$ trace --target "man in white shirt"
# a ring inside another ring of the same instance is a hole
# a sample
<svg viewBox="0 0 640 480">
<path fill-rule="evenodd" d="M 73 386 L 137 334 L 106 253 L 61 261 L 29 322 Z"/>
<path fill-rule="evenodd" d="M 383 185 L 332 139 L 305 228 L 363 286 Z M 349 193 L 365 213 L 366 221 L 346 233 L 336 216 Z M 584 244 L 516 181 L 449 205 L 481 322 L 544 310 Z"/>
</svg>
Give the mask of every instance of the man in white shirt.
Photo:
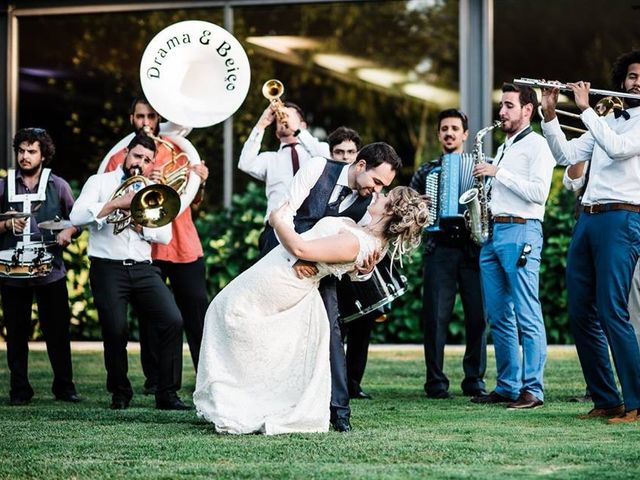
<svg viewBox="0 0 640 480">
<path fill-rule="evenodd" d="M 373 193 L 378 193 L 385 187 L 390 185 L 403 163 L 391 146 L 382 142 L 376 142 L 365 146 L 360 150 L 354 163 L 348 164 L 316 157 L 297 173 L 292 182 L 288 196 L 289 210 L 289 221 L 293 224 L 297 232 L 302 233 L 312 228 L 319 219 L 328 216 L 346 216 L 364 226 L 371 220 L 367 210 Z M 351 431 L 349 399 L 345 355 L 340 328 L 335 277 L 327 276 L 320 282 L 320 290 L 330 323 L 330 355 L 332 380 L 331 403 L 331 422 L 335 430 L 342 432 Z M 288 255 L 288 259 L 299 276 L 313 276 L 317 271 L 316 266 Z M 366 260 L 359 273 L 370 273 L 378 259 L 377 254 Z"/>
<path fill-rule="evenodd" d="M 581 202 L 581 210 L 568 252 L 567 271 L 568 306 L 571 326 L 584 376 L 594 402 L 594 408 L 581 418 L 611 417 L 609 423 L 625 423 L 640 420 L 640 350 L 630 318 L 627 304 L 634 270 L 640 253 L 640 128 L 640 99 L 624 99 L 628 110 L 620 110 L 600 118 L 589 105 L 589 82 L 568 83 L 577 105 L 582 112 L 580 116 L 588 131 L 579 138 L 568 141 L 560 128 L 556 115 L 558 88 L 543 89 L 543 131 L 558 163 L 568 165 L 590 160 L 585 178 L 586 186 Z M 623 92 L 640 95 L 640 51 L 633 51 L 618 57 L 613 68 L 612 83 Z M 609 347 L 613 357 L 622 391 L 622 399 L 617 388 L 609 355 Z"/>
<path fill-rule="evenodd" d="M 260 237 L 259 244 L 262 254 L 265 254 L 278 244 L 267 220 L 272 209 L 279 207 L 285 200 L 291 181 L 298 170 L 306 165 L 312 157 L 318 156 L 329 159 L 329 147 L 327 143 L 319 141 L 310 134 L 304 119 L 304 113 L 300 107 L 290 102 L 285 102 L 283 110 L 285 114 L 286 123 L 282 122 L 280 117 L 276 115 L 272 106 L 267 107 L 251 132 L 243 147 L 238 164 L 239 169 L 259 180 L 265 182 L 265 191 L 267 198 L 267 210 L 265 216 L 265 229 Z M 275 121 L 276 125 L 275 135 L 280 140 L 280 148 L 276 151 L 270 151 L 260 152 L 265 129 Z"/>
<path fill-rule="evenodd" d="M 103 334 L 105 366 L 107 371 L 107 389 L 112 395 L 111 409 L 125 409 L 129 407 L 133 392 L 127 375 L 128 365 L 127 353 L 128 329 L 127 307 L 130 302 L 136 307 L 136 311 L 154 326 L 158 338 L 159 360 L 158 388 L 155 396 L 157 409 L 183 410 L 188 408 L 176 394 L 180 388 L 182 367 L 182 318 L 171 293 L 162 279 L 159 269 L 152 265 L 150 241 L 168 244 L 172 236 L 170 224 L 155 229 L 138 226 L 127 228 L 115 235 L 111 225 L 106 222 L 108 216 L 116 210 L 129 210 L 135 192 L 131 191 L 115 198 L 111 198 L 114 191 L 127 179 L 139 171 L 147 177 L 153 169 L 156 147 L 152 139 L 141 133 L 129 143 L 123 166 L 111 172 L 91 176 L 87 181 L 70 214 L 70 219 L 74 225 L 88 225 L 89 237 L 88 254 L 91 260 L 90 282 Z"/>
<path fill-rule="evenodd" d="M 506 133 L 506 142 L 499 148 L 493 164 L 480 164 L 474 168 L 474 176 L 489 176 L 490 208 L 493 224 L 493 235 L 481 249 L 480 266 L 484 301 L 494 343 L 497 369 L 497 384 L 495 390 L 486 395 L 480 395 L 472 398 L 473 403 L 506 403 L 509 409 L 530 409 L 542 406 L 544 401 L 543 373 L 546 356 L 546 333 L 538 294 L 541 253 L 543 242 L 542 223 L 555 161 L 543 137 L 531 130 L 530 121 L 539 104 L 535 92 L 529 87 L 520 87 L 510 84 L 503 84 L 500 108 L 501 129 Z M 522 359 L 520 355 L 520 341 L 522 345 Z"/>
</svg>

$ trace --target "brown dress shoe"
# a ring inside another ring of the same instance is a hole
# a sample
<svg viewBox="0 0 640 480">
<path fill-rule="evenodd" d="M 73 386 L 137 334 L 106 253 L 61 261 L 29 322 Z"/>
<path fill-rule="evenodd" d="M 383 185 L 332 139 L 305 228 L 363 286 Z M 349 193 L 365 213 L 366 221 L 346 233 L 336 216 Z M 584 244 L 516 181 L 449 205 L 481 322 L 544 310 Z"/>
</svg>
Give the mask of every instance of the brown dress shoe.
<svg viewBox="0 0 640 480">
<path fill-rule="evenodd" d="M 623 415 L 624 413 L 624 405 L 619 405 L 619 406 L 608 408 L 594 408 L 586 414 L 582 414 L 577 416 L 577 418 L 582 419 L 601 418 L 603 417 L 608 418 Z"/>
<path fill-rule="evenodd" d="M 624 413 L 608 420 L 608 423 L 612 424 L 629 423 L 635 422 L 640 420 L 639 410 L 635 409 Z"/>
<path fill-rule="evenodd" d="M 520 395 L 516 401 L 508 404 L 506 409 L 518 409 L 516 410 L 525 409 L 534 409 L 543 406 L 544 402 L 536 397 L 531 393 L 527 391 L 523 391 Z"/>
</svg>

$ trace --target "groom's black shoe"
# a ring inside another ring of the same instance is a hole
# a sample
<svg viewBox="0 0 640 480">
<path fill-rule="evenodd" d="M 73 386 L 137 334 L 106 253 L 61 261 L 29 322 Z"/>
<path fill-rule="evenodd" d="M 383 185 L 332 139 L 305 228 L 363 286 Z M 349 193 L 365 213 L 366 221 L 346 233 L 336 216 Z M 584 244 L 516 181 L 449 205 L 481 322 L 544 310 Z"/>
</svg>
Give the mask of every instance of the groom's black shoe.
<svg viewBox="0 0 640 480">
<path fill-rule="evenodd" d="M 338 432 L 347 432 L 351 431 L 352 428 L 348 419 L 340 418 L 333 422 L 332 423 L 334 429 Z"/>
<path fill-rule="evenodd" d="M 372 399 L 372 396 L 369 394 L 360 389 L 359 390 L 354 392 L 350 393 L 350 399 Z"/>
<path fill-rule="evenodd" d="M 182 401 L 174 391 L 169 393 L 161 394 L 156 394 L 156 408 L 163 410 L 190 410 L 191 408 L 182 402 Z"/>
</svg>

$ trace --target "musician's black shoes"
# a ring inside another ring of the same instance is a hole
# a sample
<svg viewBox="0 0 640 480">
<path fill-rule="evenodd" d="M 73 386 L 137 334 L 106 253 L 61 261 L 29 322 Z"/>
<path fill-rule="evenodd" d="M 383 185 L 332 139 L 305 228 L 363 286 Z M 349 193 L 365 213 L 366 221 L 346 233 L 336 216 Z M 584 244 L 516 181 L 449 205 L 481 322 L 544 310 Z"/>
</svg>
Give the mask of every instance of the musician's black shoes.
<svg viewBox="0 0 640 480">
<path fill-rule="evenodd" d="M 360 389 L 360 390 L 351 393 L 350 395 L 350 399 L 372 399 L 372 396 L 369 394 Z"/>
<path fill-rule="evenodd" d="M 487 404 L 510 403 L 515 401 L 511 398 L 505 397 L 494 391 L 493 391 L 488 394 L 475 396 L 476 397 L 471 398 L 471 402 L 481 404 Z"/>
<path fill-rule="evenodd" d="M 127 398 L 120 395 L 113 395 L 111 404 L 110 408 L 116 410 L 125 409 L 129 408 L 130 401 L 131 400 Z"/>
<path fill-rule="evenodd" d="M 67 393 L 56 395 L 55 396 L 56 400 L 72 403 L 77 403 L 81 401 L 81 399 L 77 393 L 73 392 L 69 393 Z"/>
<path fill-rule="evenodd" d="M 340 432 L 347 432 L 351 431 L 352 428 L 348 419 L 337 419 L 336 421 L 332 422 L 332 425 L 335 431 Z"/>
<path fill-rule="evenodd" d="M 450 392 L 446 390 L 441 390 L 443 391 L 433 392 L 427 392 L 426 394 L 427 398 L 434 399 L 451 399 L 454 397 L 453 396 Z"/>
<path fill-rule="evenodd" d="M 190 410 L 191 408 L 182 402 L 182 400 L 178 397 L 176 393 L 169 393 L 165 394 L 156 394 L 156 408 L 163 410 Z"/>
<path fill-rule="evenodd" d="M 29 397 L 10 397 L 9 405 L 14 406 L 22 406 L 27 405 L 31 402 L 31 398 Z"/>
</svg>

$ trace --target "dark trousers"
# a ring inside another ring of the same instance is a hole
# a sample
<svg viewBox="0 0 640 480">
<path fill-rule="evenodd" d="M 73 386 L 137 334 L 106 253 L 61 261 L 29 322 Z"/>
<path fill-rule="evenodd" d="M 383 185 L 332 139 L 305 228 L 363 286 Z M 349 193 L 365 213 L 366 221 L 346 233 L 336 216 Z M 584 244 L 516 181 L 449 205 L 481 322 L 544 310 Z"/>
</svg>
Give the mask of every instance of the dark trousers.
<svg viewBox="0 0 640 480">
<path fill-rule="evenodd" d="M 133 394 L 127 374 L 128 370 L 127 345 L 129 332 L 127 308 L 130 302 L 138 314 L 151 324 L 158 339 L 159 371 L 157 397 L 176 392 L 180 389 L 182 368 L 182 318 L 171 293 L 161 277 L 159 268 L 149 264 L 137 264 L 128 266 L 99 259 L 92 259 L 90 270 L 90 282 L 101 325 L 104 345 L 104 357 L 107 374 L 107 390 L 115 396 L 130 399 Z"/>
<path fill-rule="evenodd" d="M 460 247 L 452 247 L 440 245 L 424 257 L 423 310 L 423 323 L 426 376 L 425 390 L 430 396 L 449 389 L 449 381 L 443 370 L 444 350 L 447 338 L 448 328 L 455 302 L 456 294 L 459 290 L 464 310 L 466 346 L 463 362 L 464 379 L 462 383 L 463 393 L 472 394 L 485 388 L 483 377 L 486 369 L 486 321 L 483 308 L 479 267 L 479 248 L 468 243 Z"/>
<path fill-rule="evenodd" d="M 204 258 L 200 258 L 190 263 L 176 263 L 165 261 L 154 261 L 154 265 L 160 268 L 161 274 L 164 282 L 168 277 L 175 301 L 180 310 L 193 364 L 196 371 L 202 339 L 205 315 L 209 305 L 206 284 L 205 264 Z M 141 363 L 146 380 L 145 387 L 150 388 L 156 387 L 158 382 L 158 342 L 152 322 L 147 322 L 140 316 L 140 331 Z"/>
<path fill-rule="evenodd" d="M 46 285 L 19 287 L 3 285 L 0 289 L 2 296 L 2 304 L 7 335 L 7 359 L 10 372 L 10 398 L 27 399 L 33 398 L 34 392 L 28 380 L 28 341 L 32 331 L 32 307 L 34 295 L 37 303 L 40 326 L 43 332 L 49 358 L 54 375 L 52 391 L 56 397 L 76 393 L 73 380 L 70 346 L 70 312 L 65 278 Z"/>
<path fill-rule="evenodd" d="M 640 253 L 640 213 L 619 210 L 593 214 L 581 213 L 576 225 L 569 249 L 566 272 L 570 323 L 583 373 L 596 408 L 610 408 L 624 403 L 626 411 L 640 408 L 640 351 L 629 315 L 628 302 L 633 273 Z M 610 348 L 623 396 L 622 400 L 617 389 L 609 354 Z"/>
<path fill-rule="evenodd" d="M 321 280 L 319 290 L 328 315 L 330 326 L 330 360 L 332 383 L 330 410 L 330 416 L 332 423 L 339 419 L 350 419 L 349 394 L 347 380 L 347 370 L 346 361 L 339 318 L 336 285 L 336 278 L 332 276 L 328 276 Z"/>
<path fill-rule="evenodd" d="M 348 391 L 350 395 L 354 395 L 361 391 L 361 383 L 365 370 L 368 357 L 368 352 L 372 329 L 375 324 L 375 319 L 384 313 L 381 310 L 376 311 L 343 325 L 343 331 L 346 336 L 346 365 L 347 371 Z"/>
</svg>

